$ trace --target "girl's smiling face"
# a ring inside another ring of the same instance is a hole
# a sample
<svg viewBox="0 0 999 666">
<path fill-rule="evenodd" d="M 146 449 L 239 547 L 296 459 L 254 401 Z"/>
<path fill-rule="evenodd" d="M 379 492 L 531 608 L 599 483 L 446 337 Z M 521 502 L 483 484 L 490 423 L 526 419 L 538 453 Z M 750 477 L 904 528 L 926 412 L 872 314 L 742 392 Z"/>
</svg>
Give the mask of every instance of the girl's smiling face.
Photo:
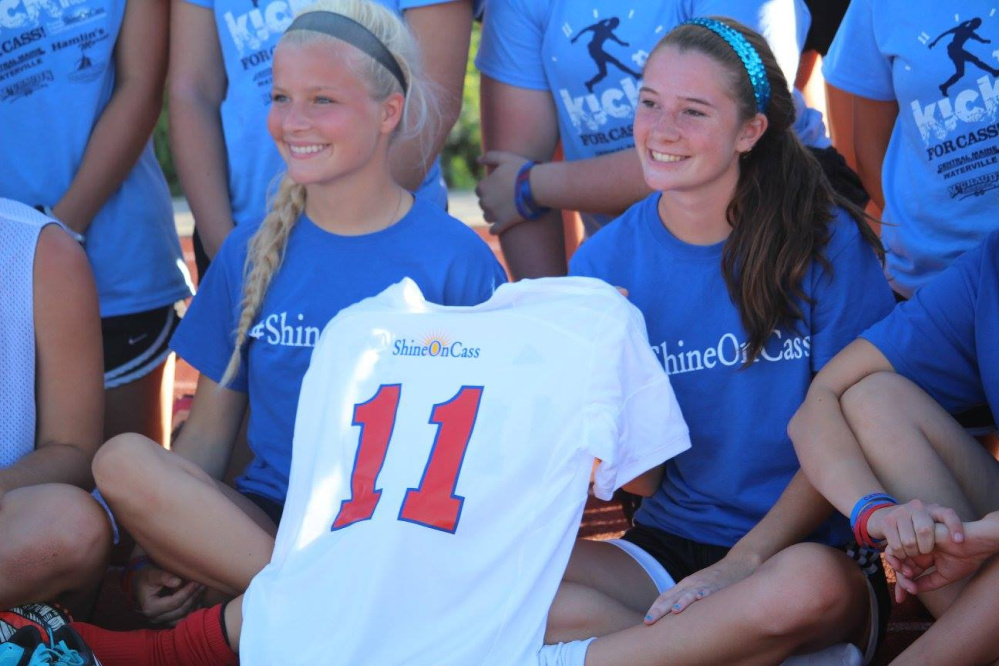
<svg viewBox="0 0 999 666">
<path fill-rule="evenodd" d="M 646 65 L 634 125 L 634 136 L 646 183 L 657 191 L 717 191 L 718 195 L 731 197 L 739 176 L 739 155 L 750 150 L 766 129 L 766 117 L 759 113 L 748 119 L 743 118 L 731 91 L 734 87 L 731 73 L 722 65 L 706 55 L 692 50 L 682 52 L 671 46 L 665 46 L 654 53 Z"/>
<path fill-rule="evenodd" d="M 288 176 L 302 185 L 321 185 L 336 182 L 361 172 L 385 157 L 390 136 L 401 118 L 403 99 L 401 94 L 394 94 L 381 103 L 373 98 L 366 82 L 354 73 L 362 69 L 351 64 L 364 56 L 356 48 L 346 44 L 317 40 L 303 43 L 282 43 L 275 51 L 273 61 L 272 103 L 268 116 L 268 129 L 286 163 Z"/>
</svg>

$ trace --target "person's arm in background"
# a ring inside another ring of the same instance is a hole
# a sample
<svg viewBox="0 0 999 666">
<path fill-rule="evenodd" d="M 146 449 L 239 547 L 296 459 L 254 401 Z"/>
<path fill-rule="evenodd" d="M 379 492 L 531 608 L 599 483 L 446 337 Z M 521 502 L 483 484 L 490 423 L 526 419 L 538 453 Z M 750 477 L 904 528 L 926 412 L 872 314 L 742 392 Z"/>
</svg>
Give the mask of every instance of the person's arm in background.
<svg viewBox="0 0 999 666">
<path fill-rule="evenodd" d="M 859 96 L 855 96 L 853 105 L 854 115 L 854 147 L 857 164 L 857 171 L 872 200 L 880 209 L 884 209 L 885 204 L 881 178 L 883 162 L 899 109 L 896 101 L 879 101 Z"/>
<path fill-rule="evenodd" d="M 39 235 L 33 272 L 34 282 L 33 294 L 36 349 L 36 448 L 9 467 L 0 470 L 0 496 L 18 488 L 46 483 L 65 483 L 88 489 L 93 486 L 90 464 L 94 454 L 103 441 L 102 431 L 104 414 L 103 359 L 99 312 L 96 289 L 87 258 L 81 247 L 55 225 L 49 225 Z"/>
<path fill-rule="evenodd" d="M 494 224 L 492 232 L 499 235 L 505 258 L 514 279 L 529 278 L 566 274 L 566 269 L 562 223 L 559 211 L 554 209 L 531 221 L 523 221 L 516 212 L 513 202 L 514 183 L 518 169 L 528 159 L 540 162 L 550 160 L 558 140 L 557 112 L 550 94 L 546 91 L 516 87 L 502 83 L 486 75 L 481 75 L 481 117 L 484 154 L 482 160 L 487 168 L 487 175 L 476 188 L 486 221 Z"/>
<path fill-rule="evenodd" d="M 84 233 L 95 216 L 131 171 L 147 143 L 160 112 L 167 65 L 167 24 L 170 0 L 130 0 L 126 6 L 122 25 L 114 52 L 115 68 L 115 85 L 111 98 L 92 131 L 79 168 L 70 186 L 53 208 L 53 215 L 77 233 Z"/>
<path fill-rule="evenodd" d="M 202 243 L 209 258 L 213 258 L 233 226 L 227 172 L 227 157 L 220 111 L 227 87 L 223 57 L 212 10 L 181 0 L 172 0 L 169 85 L 170 103 L 169 112 L 171 147 L 180 181 L 191 209 Z"/>
<path fill-rule="evenodd" d="M 426 77 L 432 83 L 437 94 L 434 100 L 439 116 L 427 127 L 433 131 L 432 136 L 417 136 L 393 145 L 390 157 L 394 177 L 404 187 L 412 191 L 419 189 L 433 161 L 440 153 L 450 132 L 459 116 L 472 27 L 472 0 L 459 0 L 403 10 L 403 18 L 413 33 L 420 48 Z"/>
</svg>

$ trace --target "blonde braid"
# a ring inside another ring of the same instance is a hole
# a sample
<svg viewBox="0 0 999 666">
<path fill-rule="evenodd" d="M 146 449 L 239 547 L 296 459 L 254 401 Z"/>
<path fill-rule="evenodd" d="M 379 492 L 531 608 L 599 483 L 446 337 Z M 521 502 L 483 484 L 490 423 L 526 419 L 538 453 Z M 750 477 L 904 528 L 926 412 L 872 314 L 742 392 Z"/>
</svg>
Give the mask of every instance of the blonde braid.
<svg viewBox="0 0 999 666">
<path fill-rule="evenodd" d="M 272 202 L 271 210 L 257 231 L 250 240 L 244 270 L 244 285 L 240 316 L 236 331 L 234 347 L 220 385 L 225 386 L 231 382 L 238 372 L 241 359 L 241 350 L 246 341 L 249 330 L 259 311 L 272 279 L 281 266 L 290 233 L 305 208 L 306 192 L 305 187 L 284 176 Z"/>
</svg>

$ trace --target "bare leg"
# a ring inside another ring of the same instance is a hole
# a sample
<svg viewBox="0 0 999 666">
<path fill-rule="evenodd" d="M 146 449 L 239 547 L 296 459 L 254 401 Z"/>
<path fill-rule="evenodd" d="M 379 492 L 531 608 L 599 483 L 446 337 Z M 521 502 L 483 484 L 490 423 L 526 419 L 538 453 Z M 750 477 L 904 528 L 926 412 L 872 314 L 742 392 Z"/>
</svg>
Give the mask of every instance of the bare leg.
<svg viewBox="0 0 999 666">
<path fill-rule="evenodd" d="M 640 624 L 644 615 L 658 595 L 657 589 L 642 567 L 629 555 L 614 545 L 598 541 L 578 540 L 575 546 L 566 571 L 549 613 L 545 642 L 552 643 L 589 638 L 596 635 L 604 635 Z"/>
<path fill-rule="evenodd" d="M 76 487 L 60 484 L 47 484 L 18 489 L 5 494 L 0 501 L 0 573 L 0 609 L 30 602 L 50 601 L 58 598 L 69 603 L 72 611 L 79 612 L 80 608 L 73 608 L 72 600 L 87 597 L 95 591 L 105 571 L 111 545 L 111 528 L 105 512 L 89 494 Z"/>
<path fill-rule="evenodd" d="M 259 508 L 232 489 L 213 479 L 196 465 L 139 435 L 122 435 L 106 443 L 95 457 L 94 472 L 99 488 L 120 521 L 160 566 L 178 575 L 231 595 L 243 592 L 251 580 L 268 562 L 273 549 L 275 526 Z"/>
<path fill-rule="evenodd" d="M 241 634 L 242 622 L 242 610 L 243 594 L 232 600 L 225 608 L 224 619 L 226 633 L 230 646 L 235 653 L 239 654 L 239 643 Z"/>
<path fill-rule="evenodd" d="M 927 664 L 983 664 L 999 661 L 999 643 L 994 639 L 999 633 L 999 614 L 995 613 L 997 595 L 999 595 L 999 558 L 994 557 L 986 562 L 943 616 L 924 634 L 891 663 L 897 666 L 923 666 Z"/>
<path fill-rule="evenodd" d="M 108 439 L 120 434 L 133 432 L 141 434 L 164 447 L 169 449 L 169 441 L 172 410 L 175 367 L 175 354 L 170 354 L 165 362 L 146 375 L 130 383 L 107 390 L 104 426 L 104 436 Z"/>
<path fill-rule="evenodd" d="M 844 414 L 856 436 L 873 471 L 889 491 L 902 502 L 916 498 L 952 508 L 965 520 L 974 520 L 999 507 L 999 464 L 933 400 L 910 381 L 894 373 L 878 373 L 867 378 L 845 393 L 842 400 Z M 961 581 L 945 588 L 921 596 L 921 600 L 934 615 L 939 617 L 953 601 L 966 581 Z"/>
<path fill-rule="evenodd" d="M 842 553 L 816 544 L 797 544 L 769 559 L 753 576 L 694 603 L 681 613 L 666 616 L 652 626 L 637 626 L 597 639 L 588 648 L 585 666 L 614 666 L 624 663 L 634 666 L 652 666 L 682 664 L 775 664 L 795 653 L 810 652 L 840 642 L 863 643 L 867 636 L 869 620 L 869 595 L 866 580 L 856 564 Z"/>
</svg>

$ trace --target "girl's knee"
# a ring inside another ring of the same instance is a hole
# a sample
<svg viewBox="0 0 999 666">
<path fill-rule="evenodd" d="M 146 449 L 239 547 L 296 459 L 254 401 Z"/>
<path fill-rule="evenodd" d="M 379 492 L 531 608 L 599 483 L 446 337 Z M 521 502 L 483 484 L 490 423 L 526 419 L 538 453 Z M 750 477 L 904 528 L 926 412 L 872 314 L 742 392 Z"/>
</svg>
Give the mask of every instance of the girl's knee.
<svg viewBox="0 0 999 666">
<path fill-rule="evenodd" d="M 855 619 L 864 617 L 868 603 L 867 584 L 858 566 L 842 553 L 832 548 L 815 544 L 798 544 L 783 551 L 769 560 L 758 573 L 764 577 L 759 588 L 767 591 L 766 598 L 761 605 L 760 618 L 767 633 L 782 636 L 798 635 L 804 639 L 837 624 L 852 623 Z"/>
<path fill-rule="evenodd" d="M 63 484 L 47 484 L 20 489 L 5 496 L 4 532 L 9 536 L 4 541 L 1 557 L 9 564 L 14 563 L 30 578 L 37 577 L 41 579 L 55 578 L 73 583 L 97 576 L 106 564 L 106 559 L 110 551 L 112 535 L 109 519 L 101 506 L 86 492 L 79 488 Z"/>
<path fill-rule="evenodd" d="M 103 497 L 110 502 L 116 502 L 128 498 L 136 488 L 144 486 L 143 478 L 146 472 L 157 467 L 156 450 L 161 450 L 159 446 L 142 435 L 130 433 L 116 436 L 106 442 L 95 455 L 92 466 L 95 482 Z"/>
<path fill-rule="evenodd" d="M 893 402 L 902 394 L 909 392 L 916 387 L 907 380 L 894 372 L 877 372 L 866 377 L 845 391 L 841 398 L 841 405 L 845 416 L 851 424 L 861 423 L 873 418 L 879 418 L 884 416 L 886 406 Z"/>
</svg>

